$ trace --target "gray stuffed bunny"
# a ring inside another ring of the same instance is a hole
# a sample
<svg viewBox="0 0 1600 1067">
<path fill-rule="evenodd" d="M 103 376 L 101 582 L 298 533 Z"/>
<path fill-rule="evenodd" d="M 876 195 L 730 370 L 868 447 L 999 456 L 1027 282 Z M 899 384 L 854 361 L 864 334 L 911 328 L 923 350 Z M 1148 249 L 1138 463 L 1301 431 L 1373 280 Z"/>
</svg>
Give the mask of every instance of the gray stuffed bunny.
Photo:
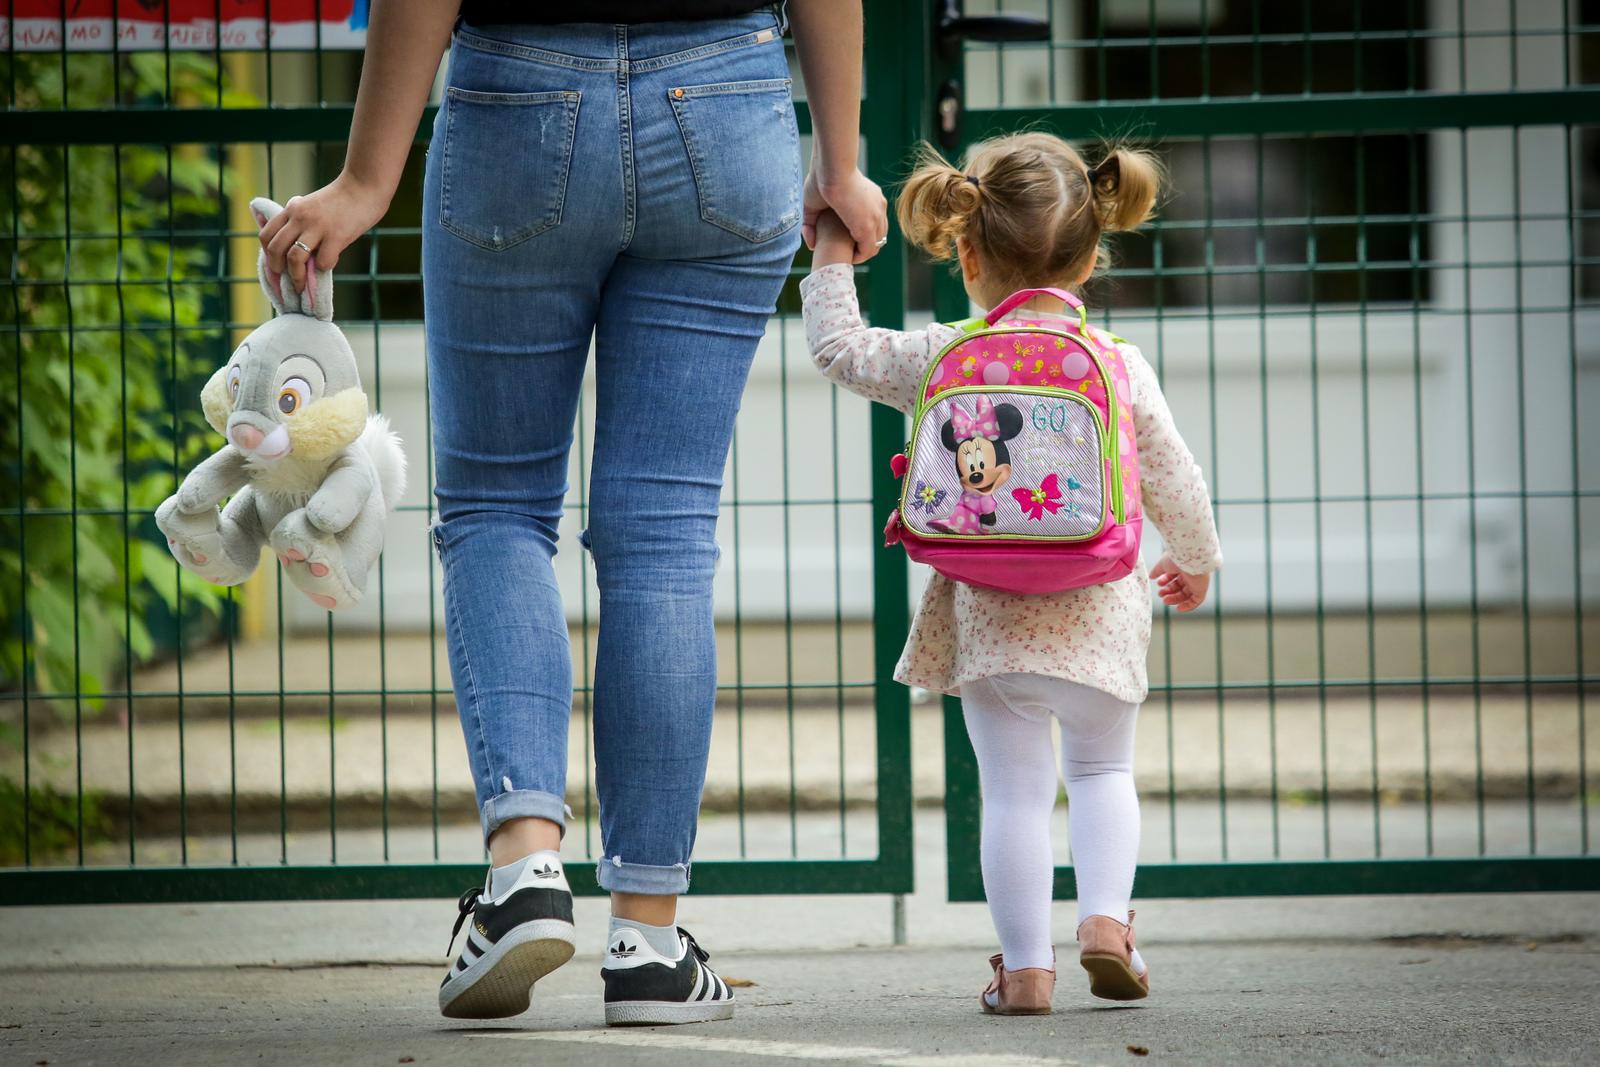
<svg viewBox="0 0 1600 1067">
<path fill-rule="evenodd" d="M 343 333 L 332 322 L 332 278 L 309 267 L 305 293 L 296 292 L 289 278 L 271 270 L 263 253 L 258 259 L 259 280 L 278 315 L 252 332 L 201 390 L 202 409 L 208 421 L 228 442 L 187 476 L 176 493 L 160 506 L 155 517 L 175 557 L 185 568 L 218 585 L 239 585 L 257 568 L 262 544 L 270 544 L 290 581 L 317 604 L 331 610 L 360 601 L 370 569 L 382 549 L 386 516 L 404 492 L 406 463 L 400 443 L 381 414 L 369 414 L 354 355 Z M 283 208 L 259 197 L 249 207 L 262 227 Z"/>
</svg>

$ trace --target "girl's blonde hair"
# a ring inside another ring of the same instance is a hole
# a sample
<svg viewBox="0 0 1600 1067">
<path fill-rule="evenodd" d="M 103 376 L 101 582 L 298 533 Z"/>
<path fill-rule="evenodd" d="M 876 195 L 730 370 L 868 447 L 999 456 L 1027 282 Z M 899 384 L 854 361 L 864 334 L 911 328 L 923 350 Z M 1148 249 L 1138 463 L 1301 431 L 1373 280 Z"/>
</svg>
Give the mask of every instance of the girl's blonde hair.
<svg viewBox="0 0 1600 1067">
<path fill-rule="evenodd" d="M 1070 144 L 1048 133 L 1026 132 L 990 139 L 970 146 L 958 170 L 925 144 L 897 202 L 897 214 L 905 237 L 936 260 L 953 260 L 958 236 L 972 243 L 985 270 L 1014 290 L 1030 283 L 1073 281 L 1102 262 L 1102 235 L 1135 229 L 1152 217 L 1164 175 L 1157 157 L 1145 150 L 1122 145 L 1110 145 L 1092 169 Z"/>
</svg>

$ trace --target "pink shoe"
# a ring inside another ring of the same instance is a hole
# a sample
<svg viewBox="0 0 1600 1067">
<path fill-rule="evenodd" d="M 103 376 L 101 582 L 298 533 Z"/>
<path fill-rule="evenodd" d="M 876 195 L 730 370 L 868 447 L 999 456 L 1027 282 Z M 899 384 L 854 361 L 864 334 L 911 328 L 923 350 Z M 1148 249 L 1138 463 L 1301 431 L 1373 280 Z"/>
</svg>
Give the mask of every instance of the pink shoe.
<svg viewBox="0 0 1600 1067">
<path fill-rule="evenodd" d="M 1080 963 L 1090 976 L 1090 991 L 1093 996 L 1114 1001 L 1130 1001 L 1146 998 L 1150 991 L 1148 967 L 1141 973 L 1134 970 L 1133 960 L 1134 938 L 1132 923 L 1135 913 L 1129 910 L 1129 923 L 1124 924 L 1104 915 L 1092 915 L 1078 926 L 1077 938 L 1081 946 Z"/>
<path fill-rule="evenodd" d="M 1041 1015 L 1052 1013 L 1051 1002 L 1056 976 L 1055 969 L 1031 968 L 1009 971 L 1004 968 L 1002 954 L 996 954 L 989 959 L 995 974 L 979 999 L 984 1013 L 1004 1015 Z"/>
</svg>

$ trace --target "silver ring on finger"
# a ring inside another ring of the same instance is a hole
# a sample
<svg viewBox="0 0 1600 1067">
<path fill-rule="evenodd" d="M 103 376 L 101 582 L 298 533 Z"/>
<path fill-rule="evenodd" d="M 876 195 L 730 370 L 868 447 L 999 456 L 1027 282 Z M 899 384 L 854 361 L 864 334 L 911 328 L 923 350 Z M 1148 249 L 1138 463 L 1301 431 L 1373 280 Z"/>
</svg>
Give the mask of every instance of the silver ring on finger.
<svg viewBox="0 0 1600 1067">
<path fill-rule="evenodd" d="M 293 247 L 299 249 L 308 255 L 308 256 L 312 254 L 312 249 L 302 241 L 298 240 L 293 242 Z"/>
</svg>

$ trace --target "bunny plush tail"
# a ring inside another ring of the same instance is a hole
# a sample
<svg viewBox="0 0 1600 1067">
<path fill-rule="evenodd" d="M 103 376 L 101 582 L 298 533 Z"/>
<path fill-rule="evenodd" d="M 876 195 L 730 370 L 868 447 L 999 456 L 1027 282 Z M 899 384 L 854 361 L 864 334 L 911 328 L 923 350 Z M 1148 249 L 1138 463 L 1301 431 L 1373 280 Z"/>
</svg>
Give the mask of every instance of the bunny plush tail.
<svg viewBox="0 0 1600 1067">
<path fill-rule="evenodd" d="M 383 500 L 386 508 L 393 511 L 403 496 L 407 483 L 407 461 L 398 435 L 392 430 L 386 417 L 380 414 L 373 414 L 368 417 L 366 427 L 357 443 L 371 458 L 378 475 Z"/>
</svg>

